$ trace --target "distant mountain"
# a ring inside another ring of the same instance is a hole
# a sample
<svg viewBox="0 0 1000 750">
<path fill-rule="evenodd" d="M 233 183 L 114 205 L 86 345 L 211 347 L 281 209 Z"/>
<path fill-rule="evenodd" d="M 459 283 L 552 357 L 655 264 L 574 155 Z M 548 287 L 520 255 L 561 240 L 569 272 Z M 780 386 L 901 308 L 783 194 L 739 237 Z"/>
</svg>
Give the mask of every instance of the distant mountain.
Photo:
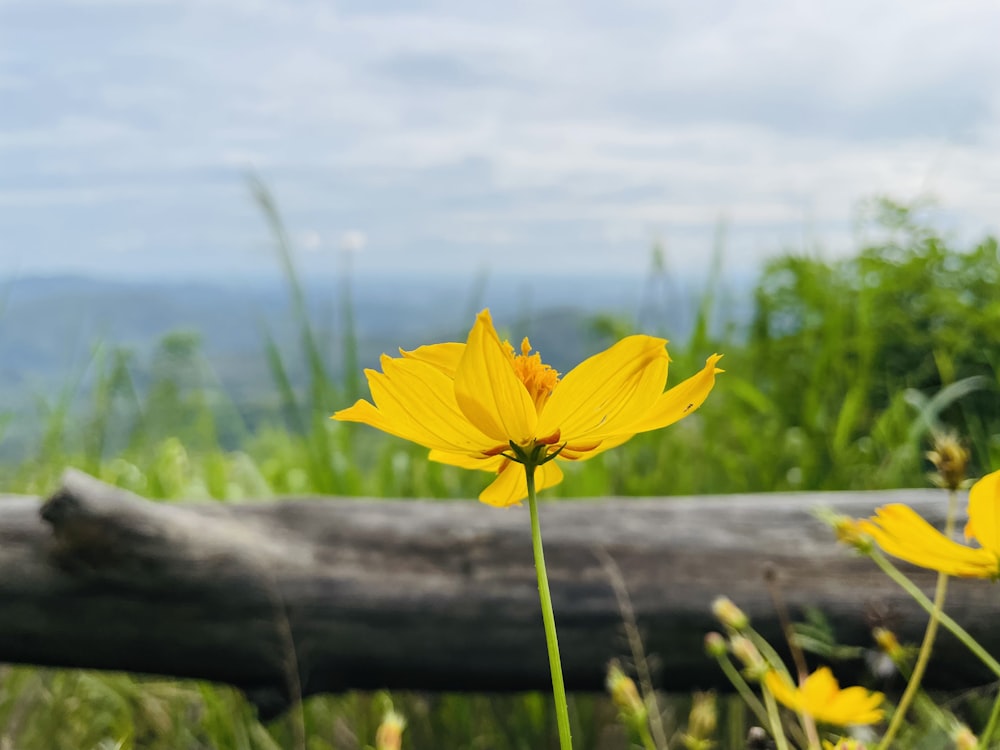
<svg viewBox="0 0 1000 750">
<path fill-rule="evenodd" d="M 140 361 L 148 357 L 164 334 L 179 330 L 199 331 L 205 355 L 229 393 L 238 399 L 271 386 L 263 352 L 265 330 L 295 359 L 299 335 L 288 290 L 282 282 L 121 282 L 74 276 L 10 278 L 0 283 L 0 409 L 17 408 L 33 397 L 51 395 L 81 374 L 97 344 L 129 347 Z M 607 275 L 550 277 L 485 276 L 471 279 L 397 276 L 353 278 L 349 293 L 362 366 L 377 366 L 379 354 L 426 343 L 464 338 L 477 311 L 490 306 L 499 327 L 518 339 L 526 334 L 552 364 L 563 371 L 595 348 L 597 335 L 588 322 L 599 313 L 625 319 L 629 330 L 639 329 L 681 341 L 690 333 L 703 285 L 679 280 Z M 310 317 L 322 339 L 332 372 L 339 372 L 345 304 L 343 285 L 329 279 L 309 280 L 305 292 Z M 736 316 L 748 298 L 745 285 L 735 299 Z"/>
</svg>

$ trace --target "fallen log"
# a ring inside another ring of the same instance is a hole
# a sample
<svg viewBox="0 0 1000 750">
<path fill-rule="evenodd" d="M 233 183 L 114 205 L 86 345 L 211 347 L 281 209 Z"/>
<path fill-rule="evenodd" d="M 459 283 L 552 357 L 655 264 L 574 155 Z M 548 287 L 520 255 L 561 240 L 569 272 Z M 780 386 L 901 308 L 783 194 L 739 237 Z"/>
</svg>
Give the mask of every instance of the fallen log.
<svg viewBox="0 0 1000 750">
<path fill-rule="evenodd" d="M 0 661 L 149 673 L 220 681 L 241 687 L 266 716 L 280 711 L 299 696 L 356 688 L 486 691 L 548 689 L 549 679 L 526 509 L 495 510 L 475 502 L 312 498 L 233 504 L 151 502 L 71 470 L 51 499 L 3 496 L 0 510 Z M 858 517 L 887 502 L 905 501 L 938 525 L 943 521 L 945 495 L 932 489 L 862 493 L 806 493 L 678 498 L 542 501 L 541 520 L 567 686 L 571 690 L 601 690 L 608 659 L 629 655 L 620 606 L 609 577 L 609 558 L 621 574 L 659 687 L 682 691 L 722 684 L 722 676 L 701 649 L 704 632 L 718 628 L 708 609 L 715 595 L 726 594 L 746 610 L 760 630 L 777 645 L 782 637 L 763 573 L 771 571 L 792 613 L 819 606 L 843 643 L 868 644 L 872 618 L 882 618 L 905 639 L 918 640 L 927 616 L 872 565 L 835 542 L 829 530 L 811 514 L 821 505 Z M 988 583 L 956 581 L 949 592 L 948 611 L 994 653 L 1000 650 L 1000 629 L 995 629 L 995 592 Z M 942 636 L 936 659 L 948 668 L 930 672 L 940 685 L 965 686 L 990 681 L 988 676 L 954 639 Z M 933 586 L 933 574 L 913 569 L 913 578 L 928 592 Z"/>
</svg>

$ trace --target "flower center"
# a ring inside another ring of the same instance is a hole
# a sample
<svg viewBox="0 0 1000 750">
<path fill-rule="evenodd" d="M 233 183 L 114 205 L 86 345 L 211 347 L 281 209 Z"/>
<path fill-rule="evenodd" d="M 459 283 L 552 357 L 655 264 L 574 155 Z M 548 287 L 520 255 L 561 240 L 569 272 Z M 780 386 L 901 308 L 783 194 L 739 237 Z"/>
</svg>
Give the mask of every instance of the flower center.
<svg viewBox="0 0 1000 750">
<path fill-rule="evenodd" d="M 559 381 L 559 373 L 549 366 L 543 363 L 539 353 L 532 354 L 530 341 L 526 336 L 521 343 L 521 355 L 514 355 L 513 347 L 507 342 L 512 364 L 515 373 L 524 385 L 532 399 L 536 408 L 536 412 L 540 412 Z"/>
</svg>

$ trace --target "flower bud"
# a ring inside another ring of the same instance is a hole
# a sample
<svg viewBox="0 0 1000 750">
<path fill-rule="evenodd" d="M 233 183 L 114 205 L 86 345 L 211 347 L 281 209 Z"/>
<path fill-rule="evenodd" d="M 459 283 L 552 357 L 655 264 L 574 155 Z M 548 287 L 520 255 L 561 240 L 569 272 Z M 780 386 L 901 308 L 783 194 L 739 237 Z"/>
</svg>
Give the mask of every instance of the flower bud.
<svg viewBox="0 0 1000 750">
<path fill-rule="evenodd" d="M 400 750 L 402 746 L 402 734 L 405 728 L 406 723 L 404 717 L 390 708 L 384 715 L 381 723 L 376 732 L 375 741 L 376 750 Z"/>
<path fill-rule="evenodd" d="M 876 643 L 881 650 L 895 662 L 901 659 L 904 655 L 904 650 L 893 632 L 883 627 L 878 627 L 873 630 L 872 634 Z"/>
<path fill-rule="evenodd" d="M 728 647 L 725 638 L 719 633 L 713 631 L 706 634 L 704 640 L 705 650 L 708 655 L 714 658 L 719 658 L 725 656 L 728 651 Z"/>
<path fill-rule="evenodd" d="M 688 720 L 687 735 L 693 739 L 704 740 L 710 739 L 714 735 L 717 724 L 717 715 L 716 698 L 713 692 L 700 692 L 694 694 L 692 705 Z"/>
<path fill-rule="evenodd" d="M 618 664 L 614 661 L 609 665 L 606 685 L 613 701 L 620 711 L 623 718 L 628 722 L 642 723 L 646 721 L 647 715 L 647 708 L 639 693 L 634 681 L 623 672 Z"/>
<path fill-rule="evenodd" d="M 715 599 L 712 604 L 712 611 L 716 618 L 726 627 L 737 632 L 741 632 L 749 626 L 749 618 L 744 612 L 727 597 L 721 596 Z"/>
<path fill-rule="evenodd" d="M 837 516 L 832 521 L 834 531 L 837 541 L 852 547 L 863 554 L 868 554 L 872 551 L 873 542 L 871 538 L 864 530 L 863 522 L 846 516 Z"/>
<path fill-rule="evenodd" d="M 955 433 L 934 434 L 932 450 L 925 455 L 935 467 L 936 471 L 930 475 L 935 485 L 954 491 L 958 489 L 966 478 L 969 459 L 969 453 Z"/>
<path fill-rule="evenodd" d="M 967 726 L 960 725 L 953 734 L 953 739 L 955 746 L 955 750 L 976 750 L 979 746 L 979 740 L 971 731 Z"/>
<path fill-rule="evenodd" d="M 755 645 L 747 637 L 737 635 L 730 638 L 730 645 L 733 654 L 743 665 L 749 679 L 760 680 L 768 670 L 768 666 Z"/>
</svg>

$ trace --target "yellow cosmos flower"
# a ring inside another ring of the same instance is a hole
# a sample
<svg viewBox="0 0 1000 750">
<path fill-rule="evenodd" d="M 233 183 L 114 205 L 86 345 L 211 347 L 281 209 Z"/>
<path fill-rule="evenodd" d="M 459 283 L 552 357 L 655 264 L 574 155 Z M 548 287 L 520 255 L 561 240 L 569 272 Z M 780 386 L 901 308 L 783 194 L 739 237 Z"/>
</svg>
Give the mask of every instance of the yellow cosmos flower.
<svg viewBox="0 0 1000 750">
<path fill-rule="evenodd" d="M 807 677 L 800 687 L 795 687 L 776 671 L 770 670 L 765 677 L 765 686 L 779 702 L 796 712 L 809 715 L 818 722 L 840 726 L 873 724 L 881 721 L 885 713 L 879 708 L 885 696 L 881 693 L 868 691 L 861 687 L 850 687 L 842 690 L 828 667 L 822 667 Z"/>
<path fill-rule="evenodd" d="M 1000 471 L 990 474 L 976 482 L 970 490 L 968 510 L 969 519 L 965 531 L 966 537 L 974 539 L 982 546 L 976 548 L 958 543 L 941 533 L 910 508 L 901 504 L 893 504 L 879 508 L 872 519 L 858 523 L 860 530 L 870 535 L 885 552 L 913 564 L 942 572 L 953 576 L 995 579 L 1000 578 Z"/>
<path fill-rule="evenodd" d="M 465 343 L 444 343 L 401 352 L 402 358 L 381 357 L 382 372 L 365 370 L 374 404 L 363 400 L 333 415 L 334 419 L 361 422 L 429 448 L 431 460 L 461 467 L 497 473 L 497 479 L 479 495 L 483 502 L 497 506 L 514 505 L 527 496 L 525 476 L 520 467 L 510 470 L 510 452 L 539 456 L 534 477 L 537 490 L 560 483 L 563 473 L 552 459 L 584 460 L 625 442 L 635 434 L 664 427 L 689 415 L 702 404 L 714 385 L 720 354 L 709 357 L 702 371 L 664 393 L 669 360 L 663 339 L 642 335 L 629 336 L 574 368 L 561 379 L 524 338 L 519 355 L 497 335 L 488 309 L 480 313 Z"/>
</svg>

